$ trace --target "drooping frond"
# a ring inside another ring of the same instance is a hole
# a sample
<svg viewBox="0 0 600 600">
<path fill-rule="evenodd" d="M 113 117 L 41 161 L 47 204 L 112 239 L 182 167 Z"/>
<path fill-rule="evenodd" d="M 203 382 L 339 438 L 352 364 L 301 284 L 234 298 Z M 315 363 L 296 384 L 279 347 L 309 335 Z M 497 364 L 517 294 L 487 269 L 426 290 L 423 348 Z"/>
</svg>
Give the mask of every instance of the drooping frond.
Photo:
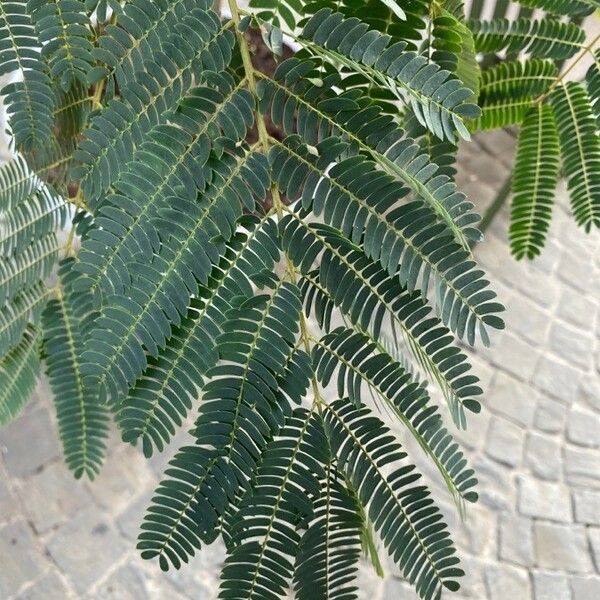
<svg viewBox="0 0 600 600">
<path fill-rule="evenodd" d="M 398 276 L 401 283 L 411 291 L 418 288 L 427 290 L 430 278 L 434 278 L 437 291 L 436 302 L 444 323 L 459 336 L 473 344 L 477 330 L 485 344 L 489 341 L 485 325 L 503 328 L 502 320 L 496 315 L 502 307 L 493 301 L 495 294 L 487 289 L 488 283 L 469 256 L 467 251 L 455 242 L 452 235 L 442 223 L 435 223 L 435 214 L 419 200 L 398 206 L 398 200 L 406 194 L 405 188 L 381 172 L 372 169 L 372 163 L 360 156 L 354 156 L 340 161 L 331 169 L 325 170 L 344 148 L 336 138 L 326 139 L 315 147 L 316 156 L 292 136 L 283 143 L 275 142 L 271 157 L 274 179 L 291 200 L 301 199 L 305 210 L 310 208 L 316 216 L 322 215 L 326 223 L 340 230 L 354 241 L 363 241 L 365 255 L 379 262 L 391 276 Z M 299 247 L 294 252 L 302 252 L 305 248 Z"/>
<path fill-rule="evenodd" d="M 0 425 L 4 425 L 17 416 L 28 401 L 33 393 L 37 381 L 39 369 L 39 332 L 34 327 L 29 327 L 24 331 L 21 341 L 7 354 L 0 359 Z"/>
<path fill-rule="evenodd" d="M 242 141 L 253 121 L 251 96 L 228 78 L 215 76 L 219 88 L 200 87 L 195 89 L 180 106 L 178 115 L 183 128 L 173 124 L 155 126 L 147 136 L 146 140 L 134 154 L 128 168 L 114 184 L 115 192 L 104 199 L 96 220 L 102 228 L 92 231 L 82 247 L 78 269 L 88 275 L 93 295 L 104 295 L 122 291 L 130 285 L 131 274 L 127 265 L 135 256 L 139 260 L 149 260 L 160 246 L 158 212 L 169 207 L 168 198 L 177 196 L 190 202 L 194 201 L 198 192 L 204 190 L 211 173 L 207 163 L 215 139 L 222 132 L 235 141 Z M 236 164 L 235 156 L 229 158 L 225 155 L 222 162 L 226 172 Z M 217 197 L 213 197 L 208 206 L 227 206 Z M 253 160 L 244 153 L 240 168 L 244 174 L 249 168 L 243 168 L 245 160 Z M 162 144 L 168 144 L 170 151 L 165 154 Z M 234 181 L 232 186 L 240 185 Z"/>
<path fill-rule="evenodd" d="M 158 357 L 149 359 L 149 367 L 128 394 L 126 400 L 119 406 L 117 417 L 124 441 L 133 442 L 141 438 L 145 455 L 150 456 L 154 448 L 161 451 L 198 397 L 203 378 L 207 371 L 215 365 L 218 358 L 216 339 L 226 318 L 227 311 L 238 298 L 253 296 L 252 278 L 264 271 L 272 270 L 277 253 L 274 247 L 276 235 L 275 224 L 266 220 L 247 218 L 242 222 L 247 232 L 239 231 L 229 243 L 227 250 L 211 274 L 207 285 L 200 287 L 197 298 L 193 299 L 187 316 L 174 331 L 164 351 Z"/>
<path fill-rule="evenodd" d="M 598 123 L 600 123 L 600 50 L 597 50 L 594 54 L 594 61 L 590 66 L 586 74 L 586 78 L 587 90 L 595 117 Z"/>
<path fill-rule="evenodd" d="M 473 93 L 457 79 L 413 51 L 406 51 L 406 42 L 389 43 L 389 38 L 375 30 L 369 30 L 367 24 L 351 19 L 344 19 L 342 13 L 335 13 L 328 9 L 322 9 L 311 18 L 303 30 L 302 39 L 309 41 L 308 48 L 311 52 L 344 65 L 385 87 L 399 88 L 414 111 L 419 121 L 441 139 L 455 140 L 456 134 L 465 139 L 471 138 L 465 123 L 470 119 L 477 118 L 480 112 L 477 106 L 467 101 Z"/>
<path fill-rule="evenodd" d="M 14 346 L 18 344 L 29 323 L 37 323 L 48 298 L 50 291 L 43 283 L 39 282 L 19 292 L 13 300 L 0 308 L 0 354 L 4 355 L 10 351 Z"/>
<path fill-rule="evenodd" d="M 556 15 L 563 15 L 573 17 L 583 17 L 589 15 L 594 9 L 595 0 L 518 0 L 519 4 L 529 7 L 541 9 L 548 13 Z"/>
<path fill-rule="evenodd" d="M 403 575 L 415 588 L 420 597 L 426 600 L 438 598 L 442 587 L 455 591 L 460 587 L 455 579 L 464 573 L 456 566 L 459 562 L 438 508 L 434 504 L 426 487 L 417 483 L 420 477 L 412 464 L 397 466 L 407 455 L 386 426 L 365 407 L 358 408 L 347 398 L 333 402 L 326 407 L 324 413 L 326 431 L 340 470 L 346 473 L 361 501 L 367 507 L 369 516 L 391 558 L 399 567 Z M 395 462 L 395 469 L 390 472 L 383 467 Z"/>
<path fill-rule="evenodd" d="M 346 397 L 358 407 L 362 403 L 364 384 L 384 402 L 407 428 L 433 461 L 451 492 L 456 499 L 471 502 L 477 501 L 477 495 L 472 489 L 477 483 L 463 453 L 443 425 L 441 416 L 436 407 L 431 401 L 425 388 L 413 380 L 403 367 L 366 335 L 343 328 L 338 328 L 317 342 L 313 350 L 313 359 L 316 374 L 323 385 L 327 387 L 337 368 L 337 390 L 339 395 Z M 454 356 L 450 355 L 446 359 L 451 361 Z"/>
<path fill-rule="evenodd" d="M 8 161 L 0 166 L 0 212 L 8 214 L 32 195 L 34 191 L 41 187 L 41 182 L 39 178 L 28 166 L 26 161 L 21 155 L 17 155 Z"/>
<path fill-rule="evenodd" d="M 545 93 L 555 81 L 559 71 L 553 61 L 538 59 L 530 59 L 523 61 L 515 61 L 503 62 L 482 72 L 479 104 L 483 106 L 484 114 L 486 105 L 501 101 L 508 101 L 512 99 L 538 97 Z"/>
<path fill-rule="evenodd" d="M 521 124 L 535 100 L 534 96 L 514 99 L 510 98 L 486 102 L 482 108 L 482 116 L 474 122 L 472 127 L 474 131 L 496 129 Z"/>
<path fill-rule="evenodd" d="M 74 171 L 74 177 L 78 178 L 87 202 L 94 208 L 101 196 L 126 168 L 133 152 L 152 128 L 165 120 L 168 111 L 172 111 L 192 86 L 195 78 L 201 75 L 205 70 L 222 71 L 230 62 L 233 37 L 228 24 L 222 25 L 215 12 L 195 10 L 186 15 L 184 20 L 176 25 L 172 36 L 164 45 L 155 62 L 151 64 L 121 91 L 121 98 L 110 102 L 102 112 L 91 120 L 91 125 L 85 132 L 85 138 L 80 142 L 75 157 L 83 164 Z"/>
<path fill-rule="evenodd" d="M 82 324 L 92 310 L 91 297 L 84 302 L 81 295 L 73 302 L 72 279 L 80 276 L 72 269 L 74 259 L 68 258 L 61 263 L 59 273 L 60 285 L 57 298 L 50 300 L 44 311 L 43 318 L 44 351 L 46 360 L 46 370 L 53 394 L 62 444 L 66 463 L 77 479 L 86 474 L 91 480 L 97 475 L 104 459 L 105 445 L 108 429 L 108 414 L 106 408 L 99 401 L 96 391 L 85 386 L 82 370 L 83 330 Z"/>
<path fill-rule="evenodd" d="M 371 331 L 374 338 L 379 339 L 383 324 L 388 322 L 395 337 L 400 333 L 408 349 L 424 372 L 438 383 L 448 401 L 454 421 L 458 427 L 466 427 L 465 409 L 478 413 L 480 406 L 477 397 L 481 392 L 477 385 L 478 379 L 469 373 L 467 357 L 456 348 L 447 328 L 442 326 L 439 319 L 431 315 L 431 308 L 418 292 L 409 293 L 396 277 L 390 277 L 379 265 L 368 259 L 362 251 L 344 238 L 337 230 L 317 224 L 307 225 L 295 218 L 284 218 L 283 223 L 283 246 L 306 279 L 303 288 L 305 302 L 309 314 L 314 311 L 320 325 L 325 331 L 329 331 L 329 299 L 362 330 Z M 320 265 L 315 272 L 309 271 L 310 263 L 318 256 Z"/>
<path fill-rule="evenodd" d="M 5 86 L 1 91 L 5 96 L 4 101 L 9 117 L 9 121 L 17 148 L 31 151 L 35 146 L 42 145 L 52 136 L 54 96 L 48 71 L 40 56 L 40 43 L 37 38 L 27 5 L 27 0 L 9 0 L 0 3 L 0 76 L 15 72 L 21 80 Z"/>
<path fill-rule="evenodd" d="M 170 322 L 179 326 L 188 309 L 190 298 L 198 292 L 198 281 L 206 286 L 213 266 L 218 264 L 225 242 L 232 236 L 236 221 L 242 216 L 242 200 L 250 201 L 249 210 L 254 208 L 254 192 L 259 199 L 264 198 L 270 182 L 264 155 L 249 153 L 229 164 L 223 158 L 219 166 L 225 171 L 213 171 L 213 185 L 195 200 L 189 197 L 175 196 L 167 199 L 166 204 L 156 216 L 158 227 L 165 242 L 149 263 L 127 261 L 128 270 L 133 276 L 131 287 L 126 286 L 128 297 L 117 292 L 105 297 L 105 303 L 89 336 L 84 353 L 86 374 L 99 388 L 101 396 L 117 403 L 147 367 L 146 351 L 156 358 L 171 334 Z M 235 195 L 240 188 L 240 196 Z"/>
<path fill-rule="evenodd" d="M 49 64 L 51 76 L 58 81 L 63 91 L 67 91 L 76 83 L 88 87 L 92 82 L 89 77 L 93 64 L 90 23 L 85 10 L 84 2 L 80 0 L 28 0 L 28 10 L 32 16 L 41 47 L 41 55 Z"/>
<path fill-rule="evenodd" d="M 509 234 L 512 254 L 518 259 L 526 258 L 531 259 L 540 254 L 549 228 L 559 168 L 559 157 L 558 134 L 552 109 L 547 105 L 535 105 L 526 116 L 521 129 L 512 183 L 513 196 Z"/>
<path fill-rule="evenodd" d="M 332 600 L 357 600 L 355 578 L 360 557 L 361 543 L 361 535 L 365 525 L 362 518 L 362 511 L 355 498 L 345 487 L 343 480 L 330 462 L 325 467 L 325 476 L 321 484 L 321 494 L 314 503 L 314 515 L 300 539 L 294 573 L 294 589 L 298 600 L 312 600 L 316 598 L 326 598 Z"/>
<path fill-rule="evenodd" d="M 496 19 L 489 21 L 469 20 L 468 25 L 474 35 L 475 47 L 478 52 L 493 53 L 502 51 L 511 52 L 524 52 L 534 57 L 561 60 L 569 58 L 581 50 L 585 39 L 585 35 L 582 29 L 574 23 L 564 23 L 554 19 L 532 20 L 526 17 L 512 21 L 505 19 Z"/>
<path fill-rule="evenodd" d="M 253 488 L 242 500 L 232 528 L 233 549 L 226 560 L 222 573 L 219 598 L 235 600 L 267 600 L 284 597 L 293 577 L 294 565 L 300 541 L 298 526 L 308 521 L 314 514 L 313 502 L 321 496 L 320 480 L 325 478 L 324 464 L 328 461 L 328 444 L 324 434 L 321 418 L 311 411 L 299 408 L 287 420 L 284 428 L 265 450 L 257 472 Z"/>
<path fill-rule="evenodd" d="M 567 82 L 553 90 L 550 100 L 558 130 L 561 157 L 570 196 L 571 209 L 578 225 L 589 231 L 593 226 L 600 227 L 600 139 L 597 134 L 596 122 L 590 104 L 590 99 L 582 84 L 574 82 Z"/>
<path fill-rule="evenodd" d="M 451 229 L 460 243 L 466 244 L 466 239 L 478 240 L 481 236 L 475 226 L 480 218 L 471 211 L 472 205 L 447 176 L 440 173 L 427 155 L 420 151 L 419 146 L 397 125 L 392 117 L 381 113 L 381 109 L 369 102 L 365 102 L 353 91 L 339 95 L 331 89 L 341 82 L 337 74 L 322 78 L 316 68 L 316 63 L 311 60 L 301 61 L 294 57 L 279 64 L 273 79 L 264 77 L 258 85 L 261 98 L 260 110 L 268 111 L 273 121 L 289 134 L 298 133 L 307 144 L 316 144 L 327 136 L 341 134 L 354 144 L 388 174 L 402 181 L 424 200 Z"/>
<path fill-rule="evenodd" d="M 104 77 L 114 76 L 118 85 L 122 87 L 135 80 L 137 73 L 146 70 L 149 64 L 157 62 L 165 44 L 170 43 L 177 31 L 176 26 L 184 22 L 187 14 L 197 9 L 206 11 L 213 4 L 208 0 L 130 0 L 121 8 L 116 24 L 108 24 L 93 51 L 94 58 L 106 65 L 108 70 Z"/>
</svg>

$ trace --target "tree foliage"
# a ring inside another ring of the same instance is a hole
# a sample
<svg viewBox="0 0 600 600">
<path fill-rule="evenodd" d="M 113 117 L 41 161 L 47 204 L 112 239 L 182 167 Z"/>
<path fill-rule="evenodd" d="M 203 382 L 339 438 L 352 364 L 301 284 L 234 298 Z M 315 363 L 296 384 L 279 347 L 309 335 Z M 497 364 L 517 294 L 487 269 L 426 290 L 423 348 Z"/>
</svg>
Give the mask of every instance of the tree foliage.
<svg viewBox="0 0 600 600">
<path fill-rule="evenodd" d="M 478 130 L 523 122 L 517 158 L 511 244 L 517 258 L 539 254 L 547 230 L 559 166 L 562 161 L 576 221 L 587 230 L 600 222 L 597 120 L 598 72 L 593 65 L 585 83 L 566 82 L 558 74 L 557 61 L 574 55 L 584 44 L 580 26 L 555 20 L 466 20 L 461 1 L 251 0 L 249 13 L 228 0 L 229 17 L 215 13 L 210 0 L 19 0 L 0 3 L 0 74 L 17 73 L 4 92 L 15 157 L 0 168 L 0 421 L 13 419 L 32 394 L 42 358 L 53 393 L 66 462 L 76 476 L 94 477 L 101 467 L 111 415 L 126 443 L 140 444 L 146 457 L 163 450 L 192 413 L 194 444 L 181 449 L 168 466 L 142 524 L 138 545 L 143 557 L 177 569 L 202 547 L 222 537 L 228 552 L 221 579 L 221 598 L 276 599 L 293 589 L 298 598 L 356 598 L 355 577 L 362 546 L 372 553 L 379 542 L 422 599 L 439 598 L 442 589 L 457 590 L 462 573 L 447 526 L 415 461 L 377 413 L 381 408 L 418 443 L 461 509 L 477 499 L 476 478 L 437 405 L 435 389 L 441 390 L 454 427 L 465 428 L 470 414 L 479 412 L 482 390 L 461 345 L 490 344 L 490 331 L 503 328 L 502 306 L 469 249 L 481 237 L 474 205 L 454 184 L 456 145 Z M 273 72 L 253 63 L 249 32 L 260 32 L 277 65 Z M 588 2 L 527 0 L 530 5 L 558 14 L 588 12 Z M 482 71 L 477 55 L 507 52 L 510 58 Z M 294 57 L 279 58 L 284 35 L 298 46 Z"/>
</svg>

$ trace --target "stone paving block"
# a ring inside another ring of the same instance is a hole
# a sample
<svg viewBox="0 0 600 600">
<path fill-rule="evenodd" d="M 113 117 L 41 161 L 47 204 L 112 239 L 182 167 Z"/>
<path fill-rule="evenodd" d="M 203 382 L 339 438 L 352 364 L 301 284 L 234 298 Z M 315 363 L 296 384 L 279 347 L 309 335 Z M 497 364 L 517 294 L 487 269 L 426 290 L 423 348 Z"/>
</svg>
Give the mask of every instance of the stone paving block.
<svg viewBox="0 0 600 600">
<path fill-rule="evenodd" d="M 147 508 L 150 504 L 151 499 L 154 494 L 154 488 L 152 488 L 133 501 L 116 519 L 116 523 L 118 528 L 125 537 L 133 542 L 136 540 L 140 531 L 140 527 Z"/>
<path fill-rule="evenodd" d="M 593 577 L 574 577 L 571 582 L 573 596 L 573 600 L 598 600 L 600 597 L 600 577 L 597 576 Z"/>
<path fill-rule="evenodd" d="M 504 331 L 503 334 L 494 346 L 495 352 L 492 358 L 497 367 L 511 374 L 524 381 L 529 381 L 533 375 L 539 356 L 539 351 L 531 345 L 510 333 Z"/>
<path fill-rule="evenodd" d="M 56 572 L 52 571 L 46 575 L 32 585 L 28 587 L 15 598 L 19 600 L 76 600 L 75 594 L 68 586 L 66 582 Z"/>
<path fill-rule="evenodd" d="M 82 480 L 76 480 L 63 463 L 59 461 L 47 466 L 40 472 L 33 475 L 25 480 L 19 491 L 20 501 L 30 521 L 38 533 L 44 533 L 65 520 L 74 516 L 78 511 L 91 503 L 91 496 Z"/>
<path fill-rule="evenodd" d="M 0 598 L 7 598 L 12 595 L 17 594 L 24 585 L 39 578 L 45 572 L 49 565 L 42 557 L 30 528 L 24 521 L 17 521 L 0 528 Z"/>
<path fill-rule="evenodd" d="M 542 271 L 530 267 L 521 277 L 517 277 L 515 281 L 523 293 L 541 306 L 547 308 L 552 308 L 558 302 L 560 291 L 562 287 L 555 279 Z"/>
<path fill-rule="evenodd" d="M 97 507 L 90 507 L 60 527 L 52 536 L 48 542 L 47 547 L 51 557 L 58 566 L 66 575 L 79 594 L 83 596 L 90 586 L 104 576 L 108 571 L 130 547 L 128 543 L 120 537 L 114 527 Z"/>
<path fill-rule="evenodd" d="M 502 511 L 512 509 L 514 501 L 511 494 L 514 488 L 510 475 L 510 470 L 484 456 L 479 456 L 473 463 L 473 467 L 477 474 L 479 484 L 477 489 L 479 493 L 479 500 L 482 504 L 498 511 Z"/>
<path fill-rule="evenodd" d="M 534 376 L 533 383 L 542 391 L 564 403 L 571 403 L 576 394 L 581 376 L 581 372 L 568 364 L 547 356 L 541 359 Z"/>
<path fill-rule="evenodd" d="M 583 295 L 578 291 L 566 286 L 561 286 L 561 295 L 557 310 L 557 315 L 569 322 L 584 329 L 589 329 L 590 325 L 590 315 L 596 314 L 598 309 L 597 304 L 589 298 Z"/>
<path fill-rule="evenodd" d="M 591 291 L 591 285 L 592 281 L 589 275 L 589 266 L 586 262 L 581 260 L 581 256 L 569 250 L 564 250 L 561 255 L 557 272 L 561 278 L 567 282 L 573 287 L 578 289 L 585 293 Z"/>
<path fill-rule="evenodd" d="M 514 563 L 520 566 L 531 566 L 534 560 L 533 551 L 532 524 L 531 519 L 510 514 L 505 514 L 500 516 L 499 556 L 502 561 Z"/>
<path fill-rule="evenodd" d="M 532 576 L 533 580 L 533 588 L 535 600 L 570 600 L 571 596 L 570 586 L 568 577 L 563 574 L 550 571 L 534 571 Z"/>
<path fill-rule="evenodd" d="M 493 600 L 530 600 L 530 582 L 526 570 L 507 565 L 501 564 L 499 565 L 493 565 L 485 567 L 485 576 L 489 598 Z"/>
<path fill-rule="evenodd" d="M 526 463 L 532 473 L 538 477 L 548 480 L 556 480 L 560 478 L 562 474 L 562 457 L 561 453 L 562 447 L 558 438 L 532 432 L 528 432 L 527 437 L 525 459 Z"/>
<path fill-rule="evenodd" d="M 524 436 L 521 428 L 501 418 L 494 417 L 491 422 L 486 447 L 487 454 L 496 460 L 511 467 L 515 467 L 521 462 L 523 451 Z"/>
<path fill-rule="evenodd" d="M 574 365 L 586 370 L 592 367 L 593 361 L 594 336 L 581 329 L 572 327 L 556 320 L 552 325 L 549 338 L 549 347 L 554 354 Z"/>
<path fill-rule="evenodd" d="M 542 568 L 558 570 L 565 570 L 577 573 L 588 573 L 592 571 L 592 565 L 587 550 L 587 541 L 585 528 L 581 526 L 567 525 L 545 522 L 535 522 L 534 527 L 534 546 L 537 563 Z"/>
<path fill-rule="evenodd" d="M 565 470 L 566 478 L 569 483 L 573 483 L 584 486 L 586 485 L 595 488 L 600 488 L 600 463 L 597 450 L 582 450 L 571 447 L 565 448 Z"/>
<path fill-rule="evenodd" d="M 24 414 L 0 430 L 0 447 L 3 453 L 4 463 L 10 476 L 22 477 L 32 474 L 41 467 L 57 458 L 60 453 L 60 447 L 57 430 L 51 420 L 49 412 L 41 407 L 33 412 Z"/>
<path fill-rule="evenodd" d="M 575 519 L 577 522 L 594 525 L 600 525 L 600 491 L 587 490 L 583 489 L 577 489 L 573 491 L 573 498 L 575 513 Z"/>
<path fill-rule="evenodd" d="M 538 394 L 532 387 L 501 371 L 497 371 L 489 392 L 486 405 L 493 411 L 503 415 L 520 425 L 524 427 L 530 426 L 533 420 L 536 408 Z"/>
<path fill-rule="evenodd" d="M 523 515 L 563 522 L 572 522 L 572 517 L 571 503 L 568 487 L 560 484 L 541 481 L 527 476 L 521 476 L 519 479 L 519 512 Z"/>
<path fill-rule="evenodd" d="M 596 571 L 600 573 L 600 528 L 593 527 L 589 527 L 587 531 L 588 531 L 588 538 L 589 538 L 593 561 L 596 569 Z"/>
<path fill-rule="evenodd" d="M 97 503 L 116 512 L 123 510 L 137 495 L 139 491 L 148 487 L 153 487 L 158 483 L 157 478 L 152 474 L 147 461 L 138 449 L 130 446 L 123 446 L 116 452 L 112 456 L 108 457 L 100 473 L 93 482 L 88 484 L 91 492 Z"/>
<path fill-rule="evenodd" d="M 570 441 L 576 444 L 589 447 L 598 447 L 600 444 L 600 415 L 590 411 L 584 410 L 578 407 L 572 407 L 568 417 L 567 428 L 567 436 Z"/>
<path fill-rule="evenodd" d="M 544 343 L 547 335 L 550 320 L 548 312 L 540 307 L 537 303 L 531 300 L 520 293 L 514 293 L 507 306 L 506 317 L 506 324 L 507 330 L 516 332 L 532 344 L 537 345 Z"/>
<path fill-rule="evenodd" d="M 8 477 L 0 465 L 0 525 L 18 515 L 20 511 L 20 508 L 14 495 L 8 487 Z"/>
<path fill-rule="evenodd" d="M 584 377 L 580 384 L 577 399 L 588 405 L 595 410 L 600 412 L 600 377 Z M 598 358 L 600 361 L 600 352 L 598 352 Z"/>
<path fill-rule="evenodd" d="M 555 400 L 548 398 L 541 398 L 538 402 L 534 419 L 534 426 L 541 431 L 548 433 L 557 433 L 562 431 L 565 423 L 567 411 L 567 407 L 563 404 Z"/>
</svg>

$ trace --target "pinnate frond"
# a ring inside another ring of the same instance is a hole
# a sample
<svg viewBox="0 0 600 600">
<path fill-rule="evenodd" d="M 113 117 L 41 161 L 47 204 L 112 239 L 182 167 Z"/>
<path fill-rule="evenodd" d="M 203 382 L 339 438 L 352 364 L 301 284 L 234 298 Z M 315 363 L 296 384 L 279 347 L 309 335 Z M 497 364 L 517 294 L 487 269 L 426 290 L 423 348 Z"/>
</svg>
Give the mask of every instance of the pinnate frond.
<svg viewBox="0 0 600 600">
<path fill-rule="evenodd" d="M 509 234 L 512 254 L 518 259 L 525 257 L 531 260 L 541 253 L 549 227 L 559 168 L 559 149 L 557 128 L 552 109 L 547 105 L 535 105 L 526 116 L 521 129 L 512 183 L 513 196 Z"/>
</svg>

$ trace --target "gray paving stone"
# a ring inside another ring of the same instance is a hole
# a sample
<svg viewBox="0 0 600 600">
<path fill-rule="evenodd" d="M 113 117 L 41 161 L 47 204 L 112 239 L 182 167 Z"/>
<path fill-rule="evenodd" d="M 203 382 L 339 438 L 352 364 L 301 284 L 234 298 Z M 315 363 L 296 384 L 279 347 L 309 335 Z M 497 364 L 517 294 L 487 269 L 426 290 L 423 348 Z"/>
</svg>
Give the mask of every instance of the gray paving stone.
<svg viewBox="0 0 600 600">
<path fill-rule="evenodd" d="M 598 600 L 600 597 L 600 577 L 597 576 L 593 577 L 574 577 L 571 582 L 573 595 L 573 600 Z"/>
<path fill-rule="evenodd" d="M 592 565 L 587 550 L 588 546 L 585 527 L 544 522 L 535 522 L 534 527 L 534 545 L 537 563 L 541 568 L 560 570 L 565 570 L 577 573 L 588 573 L 592 571 Z"/>
<path fill-rule="evenodd" d="M 524 341 L 509 332 L 503 334 L 494 346 L 496 353 L 494 353 L 493 359 L 497 366 L 524 381 L 529 381 L 533 375 L 540 353 L 535 347 Z M 502 357 L 510 357 L 508 360 L 500 359 Z"/>
<path fill-rule="evenodd" d="M 561 445 L 559 439 L 534 432 L 529 432 L 527 435 L 525 458 L 526 463 L 532 473 L 540 478 L 548 480 L 556 480 L 560 478 L 562 474 L 562 466 Z"/>
<path fill-rule="evenodd" d="M 139 491 L 150 486 L 154 487 L 158 482 L 158 477 L 153 475 L 146 460 L 138 449 L 121 444 L 118 451 L 109 457 L 104 465 L 102 470 L 97 478 L 89 484 L 89 488 L 97 503 L 101 506 L 108 508 L 112 511 L 120 512 L 136 497 Z"/>
<path fill-rule="evenodd" d="M 584 377 L 580 384 L 577 398 L 597 411 L 600 411 L 600 377 Z M 600 360 L 600 352 L 597 352 L 599 358 Z"/>
<path fill-rule="evenodd" d="M 27 583 L 35 580 L 41 576 L 49 566 L 38 551 L 36 542 L 28 525 L 23 521 L 17 521 L 0 528 L 0 598 L 6 598 L 19 592 Z"/>
<path fill-rule="evenodd" d="M 581 374 L 577 369 L 570 365 L 545 355 L 541 360 L 536 370 L 533 381 L 540 391 L 544 392 L 557 399 L 565 403 L 570 403 L 576 394 Z"/>
<path fill-rule="evenodd" d="M 14 495 L 8 487 L 8 478 L 0 464 L 0 525 L 19 514 L 20 508 Z"/>
<path fill-rule="evenodd" d="M 522 515 L 552 520 L 562 522 L 571 522 L 572 518 L 571 502 L 568 487 L 560 484 L 541 481 L 530 477 L 522 476 L 519 479 L 519 511 Z"/>
<path fill-rule="evenodd" d="M 496 460 L 511 467 L 515 467 L 521 462 L 523 451 L 524 436 L 521 428 L 506 421 L 505 419 L 495 417 L 491 420 L 486 447 L 487 454 Z"/>
<path fill-rule="evenodd" d="M 509 375 L 501 371 L 497 371 L 496 375 L 493 381 L 487 401 L 487 406 L 495 412 L 503 415 L 525 428 L 531 425 L 535 413 L 537 400 L 537 392 L 531 387 Z"/>
<path fill-rule="evenodd" d="M 575 513 L 575 518 L 577 522 L 594 525 L 600 525 L 600 491 L 587 490 L 583 489 L 576 489 L 573 493 L 573 498 Z"/>
<path fill-rule="evenodd" d="M 567 408 L 564 404 L 549 398 L 541 398 L 537 405 L 534 421 L 535 427 L 541 431 L 548 433 L 557 433 L 562 431 L 566 420 Z"/>
<path fill-rule="evenodd" d="M 528 600 L 531 598 L 530 591 L 530 582 L 526 570 L 502 564 L 486 567 L 485 571 L 485 575 L 489 598 L 492 600 L 505 600 L 509 598 L 512 600 Z"/>
<path fill-rule="evenodd" d="M 592 527 L 588 527 L 588 536 L 590 544 L 592 554 L 592 558 L 596 569 L 596 571 L 600 573 L 600 528 Z"/>
<path fill-rule="evenodd" d="M 75 594 L 59 574 L 52 570 L 32 585 L 28 587 L 16 597 L 19 600 L 67 600 L 76 598 Z"/>
<path fill-rule="evenodd" d="M 479 481 L 478 490 L 481 503 L 500 512 L 511 508 L 513 504 L 514 487 L 510 477 L 510 471 L 502 465 L 498 464 L 484 456 L 479 456 L 473 463 L 473 467 L 476 472 Z"/>
<path fill-rule="evenodd" d="M 90 586 L 104 576 L 108 571 L 120 558 L 130 546 L 123 540 L 97 507 L 90 507 L 63 525 L 53 534 L 48 543 L 47 547 L 51 557 L 58 566 L 67 576 L 79 594 L 83 595 Z"/>
<path fill-rule="evenodd" d="M 6 469 L 10 476 L 23 477 L 31 474 L 46 464 L 59 457 L 60 449 L 57 431 L 50 419 L 49 411 L 42 408 L 30 413 L 24 414 L 0 430 L 0 446 L 2 450 Z"/>
<path fill-rule="evenodd" d="M 44 533 L 67 519 L 72 517 L 80 510 L 91 503 L 91 497 L 82 480 L 77 481 L 62 462 L 56 462 L 46 467 L 40 472 L 33 475 L 25 481 L 19 490 L 20 501 L 28 518 L 38 533 Z"/>
<path fill-rule="evenodd" d="M 600 488 L 600 460 L 598 460 L 598 454 L 597 450 L 582 450 L 571 447 L 565 448 L 565 471 L 567 482 L 572 483 L 590 486 L 594 488 Z"/>
<path fill-rule="evenodd" d="M 585 370 L 589 369 L 593 364 L 593 356 L 594 338 L 591 333 L 586 333 L 581 329 L 572 327 L 557 321 L 552 324 L 549 339 L 549 346 L 551 350 L 555 355 L 568 362 Z"/>
<path fill-rule="evenodd" d="M 531 343 L 538 346 L 544 342 L 548 331 L 549 317 L 548 312 L 540 307 L 537 303 L 519 293 L 515 293 L 507 304 L 506 321 L 508 331 L 518 332 L 520 336 L 524 338 Z"/>
<path fill-rule="evenodd" d="M 570 586 L 568 577 L 563 574 L 550 571 L 534 571 L 532 576 L 533 580 L 534 600 L 570 600 L 571 596 Z"/>
<path fill-rule="evenodd" d="M 589 447 L 598 447 L 600 444 L 600 416 L 591 411 L 583 410 L 578 407 L 573 407 L 569 413 L 567 427 L 567 436 L 570 441 L 576 444 Z"/>
<path fill-rule="evenodd" d="M 533 565 L 534 560 L 532 530 L 532 524 L 530 519 L 509 514 L 500 516 L 499 556 L 502 561 L 504 561 L 527 567 Z"/>
<path fill-rule="evenodd" d="M 561 286 L 561 296 L 557 311 L 557 315 L 567 321 L 584 329 L 589 328 L 590 320 L 590 315 L 597 314 L 597 304 L 577 291 L 567 286 Z"/>
</svg>

